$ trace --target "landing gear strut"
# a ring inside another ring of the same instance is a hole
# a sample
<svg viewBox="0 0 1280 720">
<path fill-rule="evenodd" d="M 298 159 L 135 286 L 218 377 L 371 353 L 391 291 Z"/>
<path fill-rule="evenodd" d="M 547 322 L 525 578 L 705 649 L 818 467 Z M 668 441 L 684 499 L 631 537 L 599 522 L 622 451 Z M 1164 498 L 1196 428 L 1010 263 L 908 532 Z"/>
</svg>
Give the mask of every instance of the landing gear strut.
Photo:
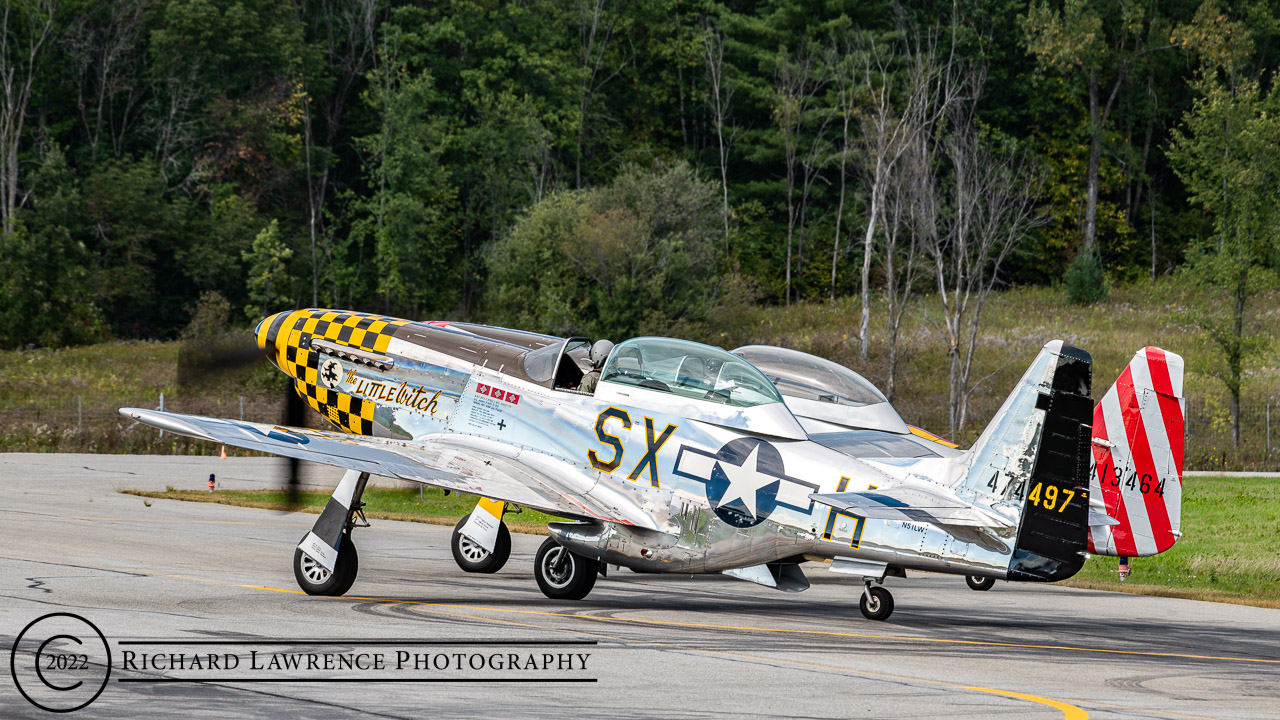
<svg viewBox="0 0 1280 720">
<path fill-rule="evenodd" d="M 542 545 L 536 555 L 534 568 L 535 578 L 539 587 L 547 597 L 554 599 L 580 600 L 586 597 L 594 586 L 599 569 L 599 561 L 577 554 L 560 545 L 553 538 L 548 538 Z"/>
<path fill-rule="evenodd" d="M 988 576 L 968 575 L 966 578 L 966 583 L 972 590 L 979 591 L 985 591 L 990 589 L 994 586 L 995 578 Z"/>
<path fill-rule="evenodd" d="M 882 586 L 873 586 L 871 578 L 867 578 L 864 582 L 864 592 L 860 601 L 860 610 L 866 619 L 881 621 L 885 620 L 893 613 L 894 603 L 891 593 Z"/>
<path fill-rule="evenodd" d="M 293 564 L 295 578 L 300 588 L 309 595 L 342 596 L 350 589 L 358 574 L 359 563 L 356 548 L 351 539 L 352 530 L 356 527 L 369 527 L 362 511 L 364 504 L 361 498 L 369 477 L 367 473 L 347 471 L 311 531 L 304 536 L 295 550 Z"/>
</svg>

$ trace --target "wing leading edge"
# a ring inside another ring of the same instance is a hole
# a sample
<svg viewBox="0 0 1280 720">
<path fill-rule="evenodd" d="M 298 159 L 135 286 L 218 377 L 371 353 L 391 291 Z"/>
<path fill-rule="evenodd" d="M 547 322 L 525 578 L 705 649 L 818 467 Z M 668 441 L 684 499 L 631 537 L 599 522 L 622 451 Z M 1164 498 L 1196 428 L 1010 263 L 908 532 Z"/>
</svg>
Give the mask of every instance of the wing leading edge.
<svg viewBox="0 0 1280 720">
<path fill-rule="evenodd" d="M 597 475 L 545 454 L 473 436 L 445 434 L 429 436 L 412 442 L 124 407 L 120 414 L 148 425 L 193 438 L 405 480 L 506 501 L 561 516 L 586 518 L 656 529 L 653 519 L 625 496 L 597 482 Z"/>
</svg>

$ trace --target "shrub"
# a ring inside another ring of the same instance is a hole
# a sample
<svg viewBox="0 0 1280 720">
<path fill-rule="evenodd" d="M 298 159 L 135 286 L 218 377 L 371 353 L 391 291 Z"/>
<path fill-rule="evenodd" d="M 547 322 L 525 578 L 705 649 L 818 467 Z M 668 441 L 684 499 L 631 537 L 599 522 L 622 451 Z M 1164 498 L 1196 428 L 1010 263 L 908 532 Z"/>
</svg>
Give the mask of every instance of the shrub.
<svg viewBox="0 0 1280 720">
<path fill-rule="evenodd" d="M 1068 301 L 1078 305 L 1087 305 L 1099 302 L 1107 296 L 1108 290 L 1101 260 L 1097 254 L 1089 251 L 1082 251 L 1074 260 L 1066 273 L 1065 282 Z"/>
</svg>

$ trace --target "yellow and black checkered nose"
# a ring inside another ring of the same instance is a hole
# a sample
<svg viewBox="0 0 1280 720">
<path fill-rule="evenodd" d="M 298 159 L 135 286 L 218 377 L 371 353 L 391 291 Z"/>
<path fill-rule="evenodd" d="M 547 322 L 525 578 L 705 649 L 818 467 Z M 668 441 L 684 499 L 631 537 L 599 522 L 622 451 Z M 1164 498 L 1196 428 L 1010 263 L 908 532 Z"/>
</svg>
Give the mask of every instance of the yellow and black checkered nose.
<svg viewBox="0 0 1280 720">
<path fill-rule="evenodd" d="M 273 315 L 260 322 L 255 332 L 259 347 L 267 351 L 273 363 L 294 380 L 295 389 L 307 404 L 344 430 L 361 435 L 371 435 L 375 406 L 373 401 L 352 395 L 342 387 L 342 364 L 329 356 L 335 374 L 323 378 L 319 371 L 326 358 L 312 344 L 313 340 L 323 340 L 330 346 L 344 346 L 376 353 L 385 353 L 397 329 L 407 324 L 404 320 L 357 312 L 316 309 L 302 309 Z"/>
<path fill-rule="evenodd" d="M 255 330 L 258 347 L 263 350 L 271 349 L 275 347 L 277 335 L 283 322 L 287 316 L 292 313 L 282 312 L 267 317 L 260 322 Z"/>
</svg>

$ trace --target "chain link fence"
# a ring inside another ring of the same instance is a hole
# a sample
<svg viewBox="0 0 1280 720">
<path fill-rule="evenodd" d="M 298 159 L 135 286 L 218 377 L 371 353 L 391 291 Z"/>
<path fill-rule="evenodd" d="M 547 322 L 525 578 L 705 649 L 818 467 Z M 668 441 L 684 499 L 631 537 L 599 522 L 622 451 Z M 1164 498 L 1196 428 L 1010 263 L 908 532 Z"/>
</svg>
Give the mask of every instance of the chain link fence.
<svg viewBox="0 0 1280 720">
<path fill-rule="evenodd" d="M 0 451 L 17 452 L 64 452 L 210 455 L 220 453 L 220 446 L 163 432 L 120 415 L 118 405 L 87 404 L 78 396 L 71 401 L 32 403 L 0 410 Z M 144 403 L 135 401 L 134 406 L 188 414 L 222 417 L 274 424 L 282 422 L 285 409 L 284 399 L 279 397 L 187 398 L 166 398 L 162 395 Z M 307 411 L 306 423 L 310 427 L 320 428 L 324 422 L 315 412 Z"/>
<path fill-rule="evenodd" d="M 217 454 L 220 446 L 164 433 L 121 416 L 116 405 L 88 405 L 79 398 L 67 403 L 36 403 L 0 410 L 0 451 L 47 452 Z M 1190 470 L 1257 471 L 1280 471 L 1280 402 L 1243 404 L 1239 446 L 1232 442 L 1230 409 L 1225 403 L 1199 398 L 1188 400 L 1184 468 Z M 242 419 L 262 423 L 281 423 L 286 405 L 281 397 L 246 396 L 230 398 L 155 398 L 142 406 L 182 413 Z M 897 409 L 907 422 L 945 436 L 949 425 L 945 397 L 934 403 L 898 404 Z M 972 443 L 1002 403 L 1003 398 L 982 396 L 971 399 L 965 431 L 959 438 L 962 447 Z M 304 413 L 308 427 L 325 428 L 324 420 L 310 409 Z"/>
<path fill-rule="evenodd" d="M 1186 423 L 1184 443 L 1184 469 L 1210 471 L 1280 471 L 1280 401 L 1243 403 L 1241 407 L 1239 446 L 1233 442 L 1231 417 L 1229 404 L 1212 398 L 1193 398 L 1186 401 Z M 949 426 L 947 400 L 943 397 L 934 403 L 900 403 L 895 406 L 906 422 L 946 437 Z M 963 447 L 971 444 L 1002 404 L 1004 397 L 983 396 L 971 398 L 964 432 L 959 435 L 959 442 Z"/>
</svg>

